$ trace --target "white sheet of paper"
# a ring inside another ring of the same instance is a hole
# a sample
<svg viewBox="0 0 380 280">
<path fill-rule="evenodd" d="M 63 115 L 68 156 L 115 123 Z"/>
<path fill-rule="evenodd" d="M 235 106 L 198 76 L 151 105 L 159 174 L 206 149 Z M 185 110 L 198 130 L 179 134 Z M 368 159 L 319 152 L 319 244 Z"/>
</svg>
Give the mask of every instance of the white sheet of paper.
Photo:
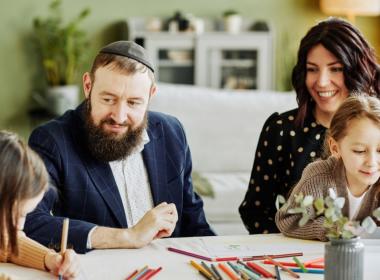
<svg viewBox="0 0 380 280">
<path fill-rule="evenodd" d="M 251 242 L 246 239 L 237 240 L 222 239 L 210 239 L 202 238 L 203 244 L 205 248 L 208 252 L 210 257 L 242 257 L 262 255 L 281 254 L 300 252 L 299 245 L 299 240 L 289 238 L 286 242 L 277 238 L 272 235 L 268 235 L 268 239 L 259 244 L 256 242 Z M 312 241 L 304 240 L 302 246 L 302 252 L 315 255 L 323 255 L 324 243 Z"/>
</svg>

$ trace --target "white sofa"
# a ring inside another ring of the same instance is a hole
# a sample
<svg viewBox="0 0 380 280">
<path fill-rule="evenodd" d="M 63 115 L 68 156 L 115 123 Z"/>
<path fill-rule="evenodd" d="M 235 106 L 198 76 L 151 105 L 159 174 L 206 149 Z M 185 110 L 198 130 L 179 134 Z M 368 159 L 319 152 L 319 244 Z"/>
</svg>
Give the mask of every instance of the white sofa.
<svg viewBox="0 0 380 280">
<path fill-rule="evenodd" d="M 163 112 L 177 117 L 182 123 L 185 129 L 193 160 L 193 170 L 211 185 L 214 193 L 214 197 L 203 196 L 205 213 L 208 220 L 218 234 L 223 235 L 248 233 L 243 225 L 238 212 L 238 207 L 242 201 L 247 188 L 254 157 L 256 147 L 261 129 L 267 117 L 275 111 L 282 112 L 296 107 L 296 97 L 294 92 L 273 92 L 221 90 L 191 86 L 158 83 L 158 93 L 152 100 L 150 110 Z"/>
</svg>

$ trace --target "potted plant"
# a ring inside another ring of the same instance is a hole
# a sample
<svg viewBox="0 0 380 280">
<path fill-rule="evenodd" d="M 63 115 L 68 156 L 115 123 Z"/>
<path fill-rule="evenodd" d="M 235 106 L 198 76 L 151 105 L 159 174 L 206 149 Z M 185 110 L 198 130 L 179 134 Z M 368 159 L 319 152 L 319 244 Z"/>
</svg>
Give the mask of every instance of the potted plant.
<svg viewBox="0 0 380 280">
<path fill-rule="evenodd" d="M 366 217 L 361 223 L 350 220 L 342 214 L 342 209 L 346 200 L 342 197 L 338 197 L 332 188 L 329 188 L 329 195 L 325 198 L 314 198 L 310 195 L 304 196 L 301 192 L 295 196 L 296 207 L 288 210 L 288 214 L 300 214 L 301 218 L 298 223 L 300 227 L 304 226 L 311 219 L 310 214 L 310 207 L 312 207 L 317 217 L 324 216 L 324 221 L 323 225 L 326 230 L 326 236 L 330 240 L 325 246 L 325 280 L 343 280 L 352 279 L 359 280 L 363 279 L 364 250 L 364 246 L 359 236 L 365 232 L 372 233 L 376 230 L 377 226 L 372 217 Z M 372 212 L 374 218 L 380 221 L 380 207 Z M 279 208 L 279 205 L 285 203 L 284 197 L 278 196 L 276 202 L 276 207 Z"/>
<path fill-rule="evenodd" d="M 83 9 L 77 16 L 66 23 L 62 20 L 61 4 L 61 0 L 53 0 L 49 6 L 50 14 L 47 18 L 36 17 L 33 22 L 34 31 L 38 48 L 48 87 L 45 98 L 47 109 L 55 115 L 59 115 L 68 109 L 73 108 L 78 104 L 79 98 L 79 87 L 74 83 L 77 77 L 77 73 L 83 61 L 85 51 L 88 44 L 85 37 L 85 32 L 79 28 L 79 24 L 89 15 L 89 9 Z"/>
<path fill-rule="evenodd" d="M 241 15 L 235 10 L 231 9 L 228 9 L 230 10 L 226 10 L 223 14 L 224 24 L 225 31 L 229 32 L 230 33 L 238 33 L 241 31 L 242 19 Z"/>
</svg>

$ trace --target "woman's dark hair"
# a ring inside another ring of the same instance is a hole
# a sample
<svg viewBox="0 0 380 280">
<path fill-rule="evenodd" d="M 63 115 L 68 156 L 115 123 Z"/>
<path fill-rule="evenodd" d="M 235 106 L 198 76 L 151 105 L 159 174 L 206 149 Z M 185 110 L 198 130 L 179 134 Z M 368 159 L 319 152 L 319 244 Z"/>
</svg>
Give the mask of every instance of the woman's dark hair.
<svg viewBox="0 0 380 280">
<path fill-rule="evenodd" d="M 374 50 L 364 38 L 360 31 L 348 22 L 338 18 L 330 18 L 320 22 L 311 28 L 303 38 L 300 43 L 296 65 L 293 69 L 292 76 L 292 83 L 297 95 L 297 100 L 299 109 L 296 119 L 296 124 L 301 127 L 307 114 L 312 108 L 311 96 L 307 89 L 305 81 L 306 79 L 306 68 L 307 56 L 310 50 L 317 45 L 320 44 L 334 55 L 343 65 L 344 82 L 349 92 L 366 92 L 374 96 L 380 97 L 380 83 L 379 79 L 380 71 L 377 61 L 376 55 Z"/>
<path fill-rule="evenodd" d="M 19 215 L 19 209 L 20 203 L 37 196 L 47 188 L 48 180 L 48 175 L 46 170 L 44 164 L 37 154 L 33 151 L 13 133 L 4 131 L 0 131 L 0 251 L 8 251 L 17 256 L 17 223 Z"/>
</svg>

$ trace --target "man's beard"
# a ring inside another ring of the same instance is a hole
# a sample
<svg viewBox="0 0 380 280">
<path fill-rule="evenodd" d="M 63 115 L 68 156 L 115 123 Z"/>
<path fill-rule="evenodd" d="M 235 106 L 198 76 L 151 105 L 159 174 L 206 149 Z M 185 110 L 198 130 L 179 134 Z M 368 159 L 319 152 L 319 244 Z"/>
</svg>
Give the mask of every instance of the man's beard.
<svg viewBox="0 0 380 280">
<path fill-rule="evenodd" d="M 147 124 L 147 112 L 146 112 L 142 123 L 136 128 L 132 129 L 130 125 L 126 124 L 122 124 L 129 129 L 124 134 L 120 135 L 107 132 L 102 128 L 104 124 L 118 124 L 110 118 L 102 119 L 98 125 L 95 124 L 91 115 L 91 109 L 90 98 L 86 100 L 85 109 L 85 126 L 88 148 L 92 156 L 98 160 L 103 162 L 107 162 L 126 159 L 142 141 L 142 136 Z"/>
</svg>

